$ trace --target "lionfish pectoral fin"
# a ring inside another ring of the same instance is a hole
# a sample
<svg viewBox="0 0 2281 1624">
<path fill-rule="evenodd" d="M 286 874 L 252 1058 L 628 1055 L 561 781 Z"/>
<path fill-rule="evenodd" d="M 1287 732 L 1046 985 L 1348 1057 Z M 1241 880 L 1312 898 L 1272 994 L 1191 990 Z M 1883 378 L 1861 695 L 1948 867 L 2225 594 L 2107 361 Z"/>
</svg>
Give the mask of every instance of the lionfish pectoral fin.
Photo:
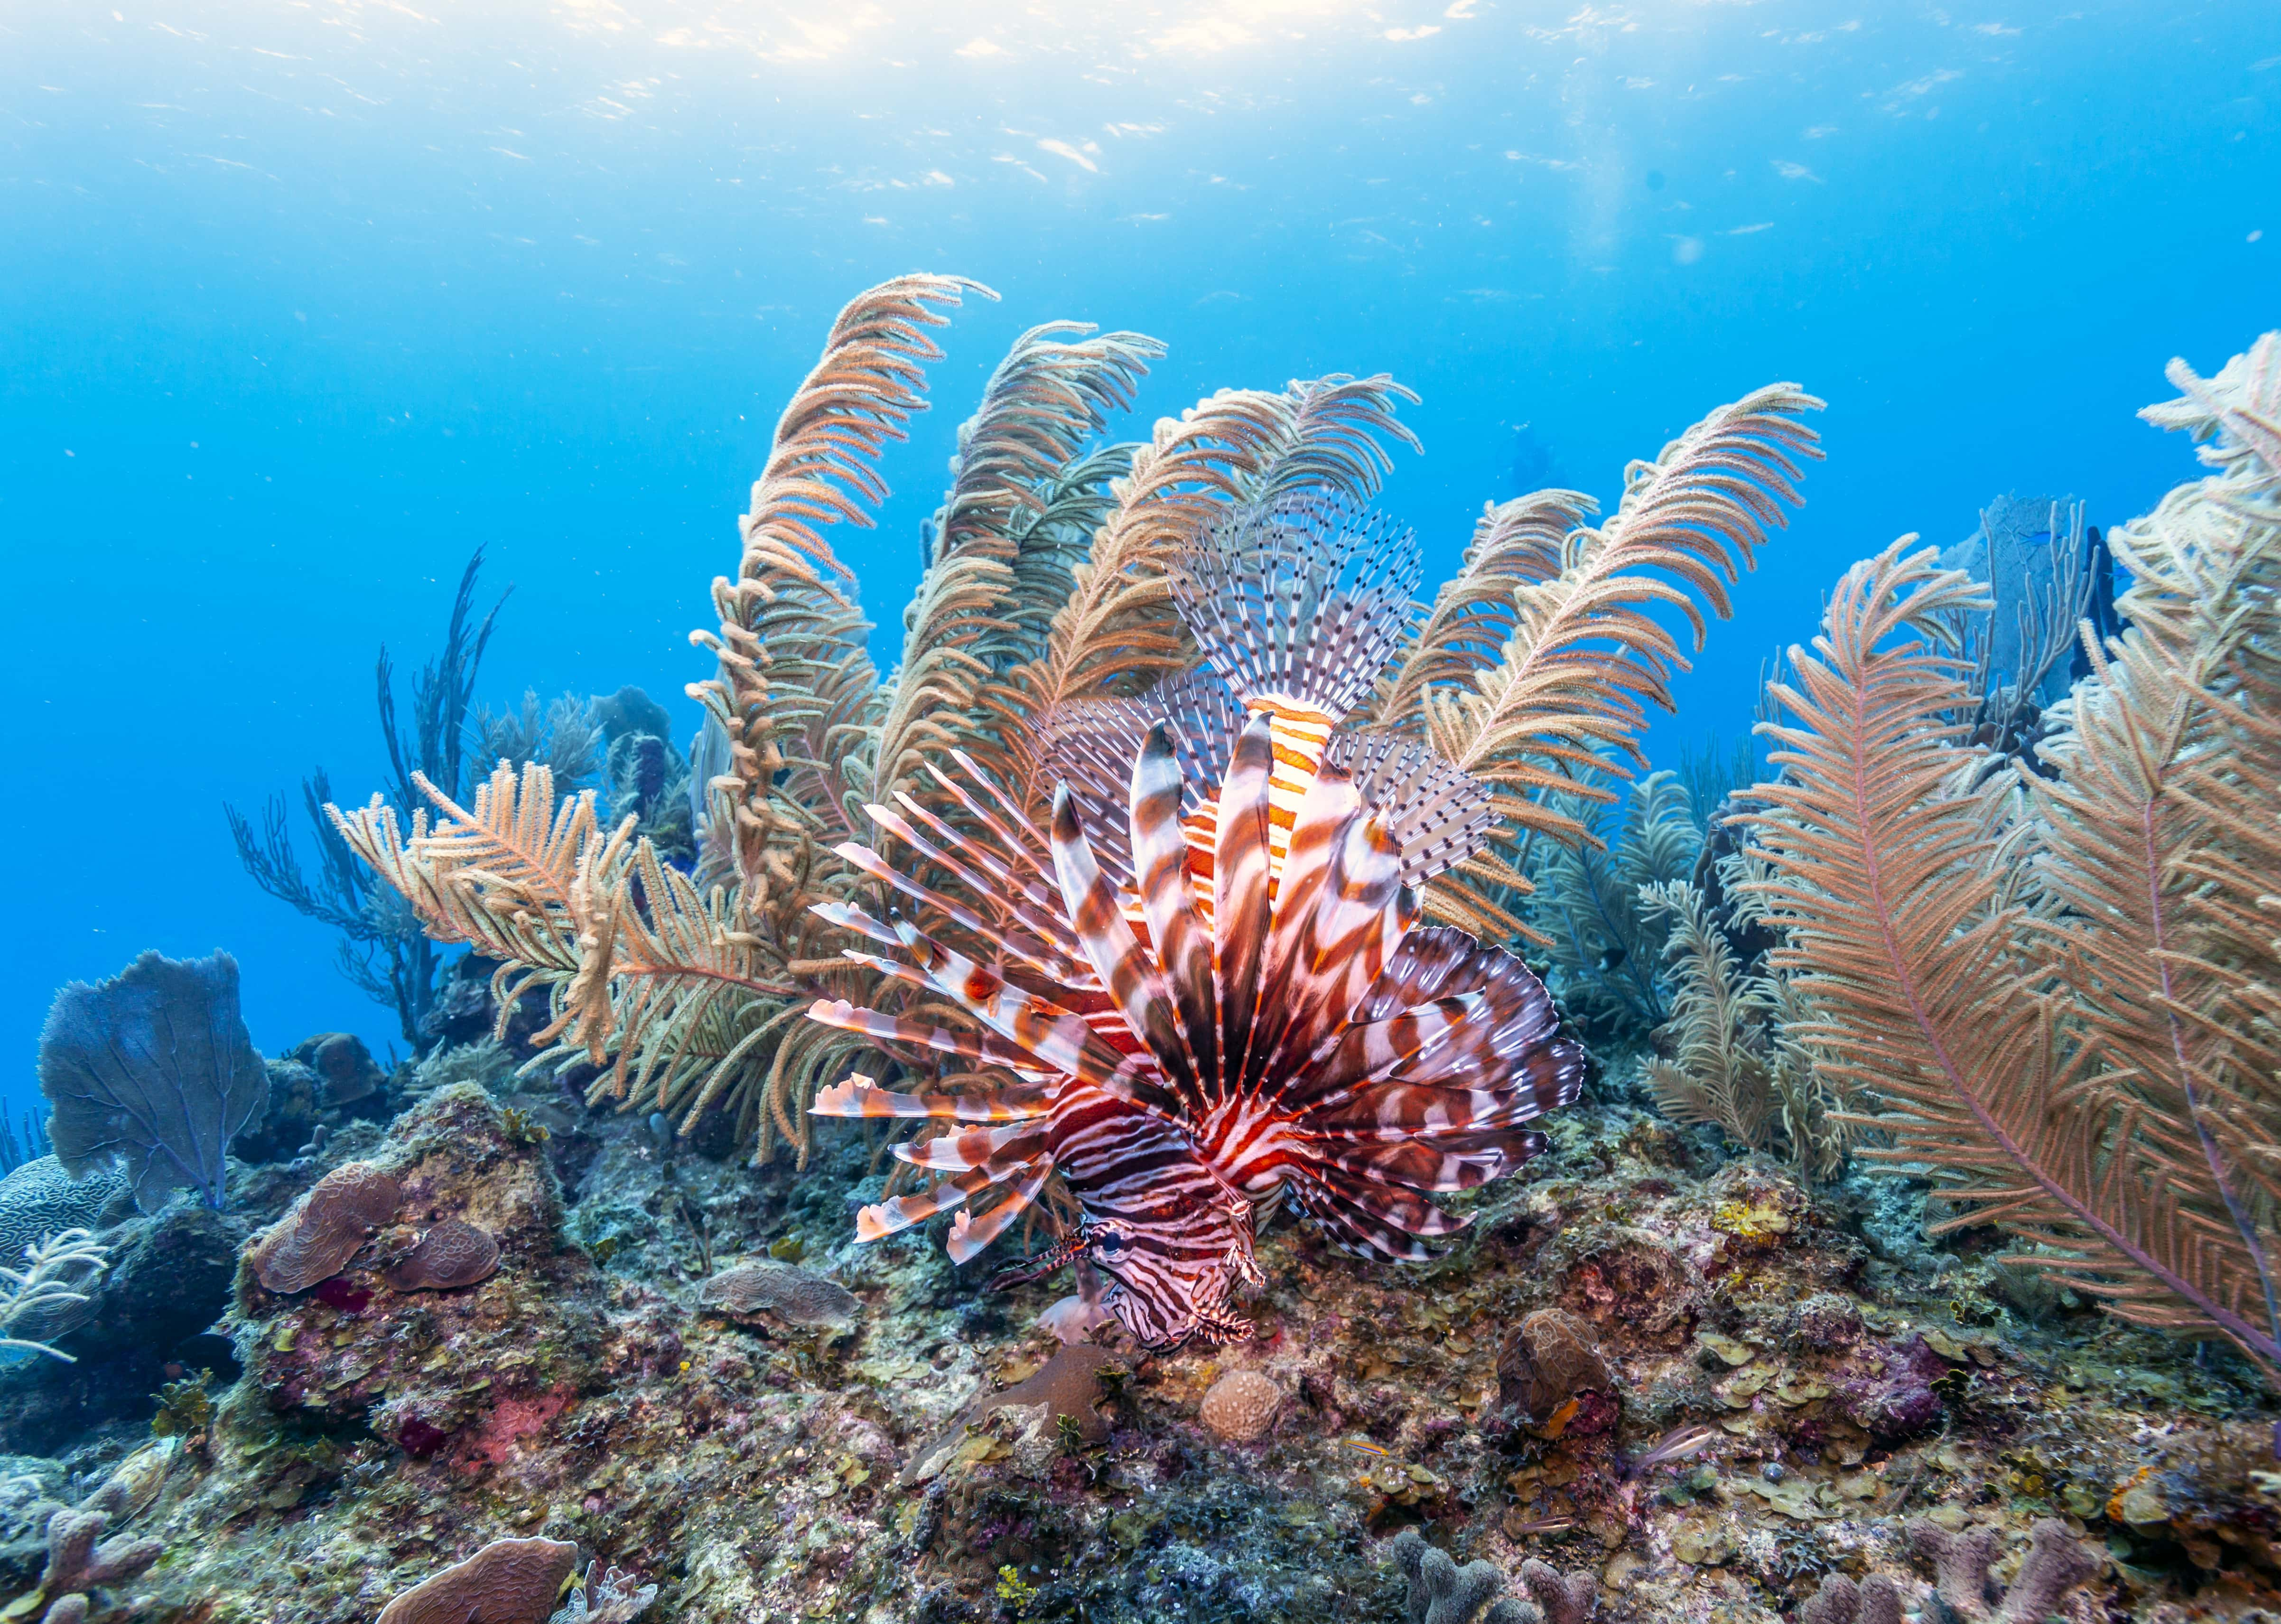
<svg viewBox="0 0 2281 1624">
<path fill-rule="evenodd" d="M 1016 1218 L 1028 1209 L 1053 1169 L 1049 1159 L 1031 1164 L 1026 1174 L 1009 1189 L 1003 1198 L 978 1218 L 963 1208 L 955 1216 L 945 1247 L 954 1264 L 963 1264 L 989 1246 Z"/>
<path fill-rule="evenodd" d="M 1099 866 L 1079 823 L 1073 794 L 1065 785 L 1056 791 L 1053 813 L 1052 842 L 1057 875 L 1078 940 L 1130 1032 L 1141 1040 L 1191 1115 L 1201 1114 L 1202 1104 L 1186 1039 L 1172 1015 L 1172 1001 L 1162 973 L 1119 909 L 1114 887 Z"/>
</svg>

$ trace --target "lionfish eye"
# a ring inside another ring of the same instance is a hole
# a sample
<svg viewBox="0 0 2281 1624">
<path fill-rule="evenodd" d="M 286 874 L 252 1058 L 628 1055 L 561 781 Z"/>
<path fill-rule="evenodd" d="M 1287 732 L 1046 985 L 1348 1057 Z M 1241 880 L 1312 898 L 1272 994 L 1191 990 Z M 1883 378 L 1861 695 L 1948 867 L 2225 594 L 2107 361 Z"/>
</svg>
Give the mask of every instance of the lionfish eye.
<svg viewBox="0 0 2281 1624">
<path fill-rule="evenodd" d="M 1092 1244 L 1094 1250 L 1105 1259 L 1113 1259 L 1122 1256 L 1127 1245 L 1125 1236 L 1114 1231 L 1105 1231 L 1093 1240 Z"/>
</svg>

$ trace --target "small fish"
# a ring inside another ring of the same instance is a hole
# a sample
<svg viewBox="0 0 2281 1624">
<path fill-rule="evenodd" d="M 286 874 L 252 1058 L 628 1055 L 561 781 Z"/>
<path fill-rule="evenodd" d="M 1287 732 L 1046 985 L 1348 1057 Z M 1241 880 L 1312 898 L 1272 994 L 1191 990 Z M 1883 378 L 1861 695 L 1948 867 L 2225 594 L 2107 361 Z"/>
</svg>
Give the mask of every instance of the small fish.
<svg viewBox="0 0 2281 1624">
<path fill-rule="evenodd" d="M 1600 955 L 1599 967 L 1604 971 L 1613 971 L 1621 965 L 1628 956 L 1628 949 L 1621 946 L 1611 946 Z"/>
<path fill-rule="evenodd" d="M 1682 1427 L 1667 1434 L 1632 1463 L 1627 1476 L 1635 1476 L 1655 1466 L 1683 1458 L 1700 1450 L 1716 1439 L 1719 1428 L 1705 1423 L 1697 1423 Z"/>
<path fill-rule="evenodd" d="M 1352 1439 L 1345 1441 L 1350 1447 L 1360 1449 L 1381 1457 L 1389 1457 L 1389 1451 L 1373 1443 L 1360 1439 Z"/>
<path fill-rule="evenodd" d="M 1509 1537 L 1538 1535 L 1556 1535 L 1568 1530 L 1574 1526 L 1573 1519 L 1552 1517 L 1518 1522 L 1508 1522 L 1504 1527 Z"/>
</svg>

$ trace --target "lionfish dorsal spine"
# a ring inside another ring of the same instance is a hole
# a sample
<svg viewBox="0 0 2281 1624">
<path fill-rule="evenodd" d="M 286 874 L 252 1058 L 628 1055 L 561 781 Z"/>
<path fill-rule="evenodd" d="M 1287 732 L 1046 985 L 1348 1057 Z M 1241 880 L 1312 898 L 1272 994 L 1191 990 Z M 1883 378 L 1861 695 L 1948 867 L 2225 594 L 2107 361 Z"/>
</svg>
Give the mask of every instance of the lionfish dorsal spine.
<svg viewBox="0 0 2281 1624">
<path fill-rule="evenodd" d="M 1265 716 L 1254 718 L 1238 735 L 1222 785 L 1214 827 L 1213 899 L 1217 1000 L 1220 1019 L 1220 1067 L 1215 1095 L 1225 1098 L 1227 1080 L 1240 1076 L 1246 1068 L 1258 1009 L 1262 967 L 1272 921 L 1270 892 L 1270 790 L 1273 760 L 1271 731 Z"/>
<path fill-rule="evenodd" d="M 1152 727 L 1133 764 L 1129 803 L 1135 877 L 1140 907 L 1162 975 L 1170 987 L 1200 1092 L 1207 1092 L 1218 1070 L 1219 1038 L 1212 937 L 1197 908 L 1197 887 L 1191 874 L 1189 839 L 1180 819 L 1185 779 L 1168 728 L 1162 721 Z"/>
<path fill-rule="evenodd" d="M 1118 905 L 1116 889 L 1095 859 L 1079 819 L 1074 798 L 1065 786 L 1055 793 L 1052 831 L 1054 859 L 1074 933 L 1127 1029 L 1140 1040 L 1171 1083 L 1175 1094 L 1193 1110 L 1202 1106 L 1200 1083 L 1186 1037 L 1176 1020 L 1169 989 L 1154 957 L 1144 948 Z"/>
</svg>

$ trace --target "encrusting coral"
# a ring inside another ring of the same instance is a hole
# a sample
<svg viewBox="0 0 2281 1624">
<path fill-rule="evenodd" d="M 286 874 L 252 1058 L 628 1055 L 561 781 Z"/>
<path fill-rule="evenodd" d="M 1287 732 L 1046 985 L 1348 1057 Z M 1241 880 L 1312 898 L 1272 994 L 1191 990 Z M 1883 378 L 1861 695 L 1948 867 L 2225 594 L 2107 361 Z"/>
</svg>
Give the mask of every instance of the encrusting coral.
<svg viewBox="0 0 2281 1624">
<path fill-rule="evenodd" d="M 1198 1411 L 1199 1419 L 1217 1435 L 1230 1442 L 1247 1442 L 1255 1440 L 1269 1430 L 1286 1396 L 1272 1380 L 1252 1370 L 1235 1370 L 1222 1375 L 1206 1393 Z"/>
<path fill-rule="evenodd" d="M 401 1189 L 392 1174 L 365 1163 L 351 1162 L 331 1170 L 297 1201 L 291 1210 L 261 1235 L 250 1254 L 251 1269 L 268 1290 L 286 1294 L 305 1291 L 340 1273 L 378 1229 L 394 1219 L 402 1201 Z"/>
<path fill-rule="evenodd" d="M 466 1560 L 444 1570 L 391 1600 L 380 1612 L 376 1624 L 545 1624 L 553 1615 L 556 1600 L 576 1564 L 576 1544 L 542 1538 L 496 1540 Z"/>
</svg>

